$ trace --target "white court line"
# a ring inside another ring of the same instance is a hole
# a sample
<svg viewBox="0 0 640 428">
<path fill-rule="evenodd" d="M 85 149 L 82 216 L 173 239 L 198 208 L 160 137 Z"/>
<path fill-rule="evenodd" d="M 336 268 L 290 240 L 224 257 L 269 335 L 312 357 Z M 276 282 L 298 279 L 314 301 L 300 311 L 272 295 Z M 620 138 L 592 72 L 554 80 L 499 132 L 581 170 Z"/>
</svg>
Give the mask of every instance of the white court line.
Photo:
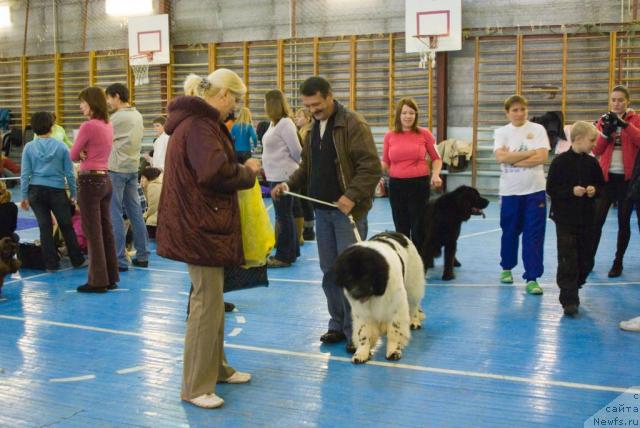
<svg viewBox="0 0 640 428">
<path fill-rule="evenodd" d="M 244 316 L 238 315 L 235 318 L 237 323 L 241 324 L 245 324 L 246 322 L 246 320 Z"/>
<path fill-rule="evenodd" d="M 145 366 L 136 366 L 132 367 L 118 370 L 115 372 L 118 374 L 126 374 L 141 371 L 145 369 Z"/>
<path fill-rule="evenodd" d="M 495 228 L 497 229 L 493 229 L 486 231 L 474 233 L 459 236 L 458 240 L 459 239 L 461 239 L 478 236 L 491 233 L 497 232 L 503 230 L 500 228 Z"/>
<path fill-rule="evenodd" d="M 269 278 L 269 281 L 291 283 L 313 284 L 322 284 L 322 280 L 300 280 L 294 279 L 274 278 Z"/>
<path fill-rule="evenodd" d="M 178 292 L 178 294 L 185 295 L 185 296 L 189 296 L 190 293 L 188 292 L 187 292 L 182 291 Z"/>
<path fill-rule="evenodd" d="M 446 283 L 434 283 L 428 282 L 426 287 L 472 287 L 512 287 L 526 287 L 525 282 L 519 283 L 506 284 L 498 283 L 458 283 L 454 282 Z M 636 286 L 640 285 L 640 282 L 624 282 L 602 283 L 591 283 L 587 282 L 584 286 Z M 539 282 L 540 285 L 546 287 L 556 287 L 556 283 L 547 283 Z"/>
<path fill-rule="evenodd" d="M 272 209 L 273 209 L 273 204 L 270 204 L 270 205 L 266 207 L 267 212 L 268 211 Z"/>
<path fill-rule="evenodd" d="M 152 297 L 148 297 L 148 300 L 160 301 L 165 302 L 179 303 L 183 303 L 183 301 L 181 300 L 164 298 Z"/>
<path fill-rule="evenodd" d="M 34 275 L 26 277 L 19 278 L 4 282 L 4 285 L 15 283 L 32 279 L 41 277 L 52 274 L 54 272 L 45 272 L 43 273 Z M 61 269 L 56 272 L 62 272 L 67 271 L 73 269 L 71 268 L 64 268 L 66 269 Z"/>
<path fill-rule="evenodd" d="M 154 289 L 144 288 L 139 290 L 152 293 L 165 293 L 165 291 L 164 290 Z"/>
<path fill-rule="evenodd" d="M 64 382 L 75 382 L 94 379 L 97 377 L 96 376 L 92 374 L 90 375 L 79 376 L 73 377 L 59 378 L 55 378 L 49 379 L 49 382 L 57 382 L 55 383 Z"/>
<path fill-rule="evenodd" d="M 234 337 L 238 335 L 242 332 L 243 329 L 238 327 L 236 327 L 227 335 L 233 337 Z"/>
<path fill-rule="evenodd" d="M 599 391 L 607 391 L 621 393 L 627 392 L 640 393 L 640 390 L 624 387 L 590 384 L 550 380 L 461 370 L 450 369 L 380 361 L 369 361 L 366 365 L 384 367 L 394 369 L 400 369 L 441 374 L 446 375 L 468 377 L 537 385 Z M 334 356 L 327 353 L 320 353 L 298 352 L 280 349 L 259 347 L 224 343 L 229 348 L 270 354 L 291 356 L 326 361 L 339 361 L 351 364 L 351 358 Z M 120 330 L 109 329 L 76 324 L 65 323 L 4 315 L 0 315 L 0 319 L 11 320 L 37 324 L 50 325 L 67 328 L 137 337 L 149 339 L 150 335 L 142 333 Z M 156 342 L 183 343 L 184 337 L 163 333 L 152 336 Z"/>
<path fill-rule="evenodd" d="M 8 299 L 4 298 L 0 298 L 0 302 L 6 301 Z"/>
</svg>

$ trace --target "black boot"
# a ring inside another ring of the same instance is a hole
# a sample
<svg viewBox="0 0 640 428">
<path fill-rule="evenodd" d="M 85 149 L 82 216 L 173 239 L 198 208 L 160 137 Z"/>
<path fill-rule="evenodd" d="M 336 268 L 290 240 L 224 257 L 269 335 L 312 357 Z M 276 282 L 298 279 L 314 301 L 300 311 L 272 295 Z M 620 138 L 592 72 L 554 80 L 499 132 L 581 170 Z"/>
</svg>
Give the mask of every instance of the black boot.
<svg viewBox="0 0 640 428">
<path fill-rule="evenodd" d="M 611 278 L 619 277 L 621 274 L 623 270 L 623 265 L 622 260 L 616 258 L 613 263 L 612 267 L 608 273 L 608 277 Z"/>
</svg>

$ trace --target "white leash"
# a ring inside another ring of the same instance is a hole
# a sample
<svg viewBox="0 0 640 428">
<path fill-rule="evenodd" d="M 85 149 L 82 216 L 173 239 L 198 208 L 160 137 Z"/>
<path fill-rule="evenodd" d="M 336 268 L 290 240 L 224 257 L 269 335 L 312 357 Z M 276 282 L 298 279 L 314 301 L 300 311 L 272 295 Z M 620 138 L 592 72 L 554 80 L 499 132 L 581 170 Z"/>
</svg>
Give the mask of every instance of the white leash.
<svg viewBox="0 0 640 428">
<path fill-rule="evenodd" d="M 309 197 L 304 195 L 289 191 L 283 191 L 283 194 L 291 196 L 310 201 L 316 203 L 321 204 L 335 208 L 339 208 L 336 204 L 324 201 Z M 361 236 L 358 230 L 357 225 L 351 214 L 348 214 L 347 216 L 352 226 L 355 237 L 357 242 L 362 242 Z"/>
</svg>

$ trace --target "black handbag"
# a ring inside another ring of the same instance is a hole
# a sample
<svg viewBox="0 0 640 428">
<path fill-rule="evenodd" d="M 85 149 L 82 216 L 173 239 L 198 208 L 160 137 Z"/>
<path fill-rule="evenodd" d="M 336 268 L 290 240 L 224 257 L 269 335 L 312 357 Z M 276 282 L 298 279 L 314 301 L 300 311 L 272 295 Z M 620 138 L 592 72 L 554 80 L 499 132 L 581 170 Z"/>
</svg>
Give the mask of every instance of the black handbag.
<svg viewBox="0 0 640 428">
<path fill-rule="evenodd" d="M 32 269 L 45 270 L 46 268 L 43 255 L 41 246 L 33 243 L 26 243 L 22 242 L 19 244 L 18 255 L 17 253 L 18 258 L 21 262 L 21 268 Z"/>
</svg>

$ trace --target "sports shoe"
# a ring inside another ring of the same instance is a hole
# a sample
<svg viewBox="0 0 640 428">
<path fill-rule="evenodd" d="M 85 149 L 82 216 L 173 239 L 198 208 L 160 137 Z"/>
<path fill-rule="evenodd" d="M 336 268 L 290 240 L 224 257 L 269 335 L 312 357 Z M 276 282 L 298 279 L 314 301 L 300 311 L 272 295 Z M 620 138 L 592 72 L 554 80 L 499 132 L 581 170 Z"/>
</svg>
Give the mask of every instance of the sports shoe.
<svg viewBox="0 0 640 428">
<path fill-rule="evenodd" d="M 315 240 L 315 235 L 314 228 L 312 227 L 304 227 L 303 232 L 303 239 L 306 241 L 311 241 Z"/>
<path fill-rule="evenodd" d="M 208 409 L 221 407 L 224 403 L 223 399 L 212 393 L 213 394 L 204 394 L 200 396 L 196 397 L 192 399 L 184 400 L 196 406 L 203 408 L 208 408 Z"/>
<path fill-rule="evenodd" d="M 95 287 L 91 286 L 87 283 L 76 288 L 77 292 L 92 293 L 103 293 L 107 292 L 108 288 L 108 286 L 100 287 Z"/>
<path fill-rule="evenodd" d="M 535 280 L 533 281 L 528 281 L 526 287 L 526 291 L 528 294 L 535 295 L 542 295 L 543 291 L 539 284 Z"/>
<path fill-rule="evenodd" d="M 223 381 L 220 381 L 220 383 L 235 384 L 241 384 L 249 382 L 251 379 L 251 374 L 249 373 L 242 372 L 236 371 L 234 374 L 227 379 Z"/>
<path fill-rule="evenodd" d="M 503 270 L 500 276 L 500 282 L 503 283 L 507 284 L 511 284 L 514 282 L 512 274 L 510 270 Z"/>
<path fill-rule="evenodd" d="M 619 326 L 622 330 L 636 332 L 640 332 L 640 316 L 634 318 L 630 320 L 620 322 Z"/>
</svg>

